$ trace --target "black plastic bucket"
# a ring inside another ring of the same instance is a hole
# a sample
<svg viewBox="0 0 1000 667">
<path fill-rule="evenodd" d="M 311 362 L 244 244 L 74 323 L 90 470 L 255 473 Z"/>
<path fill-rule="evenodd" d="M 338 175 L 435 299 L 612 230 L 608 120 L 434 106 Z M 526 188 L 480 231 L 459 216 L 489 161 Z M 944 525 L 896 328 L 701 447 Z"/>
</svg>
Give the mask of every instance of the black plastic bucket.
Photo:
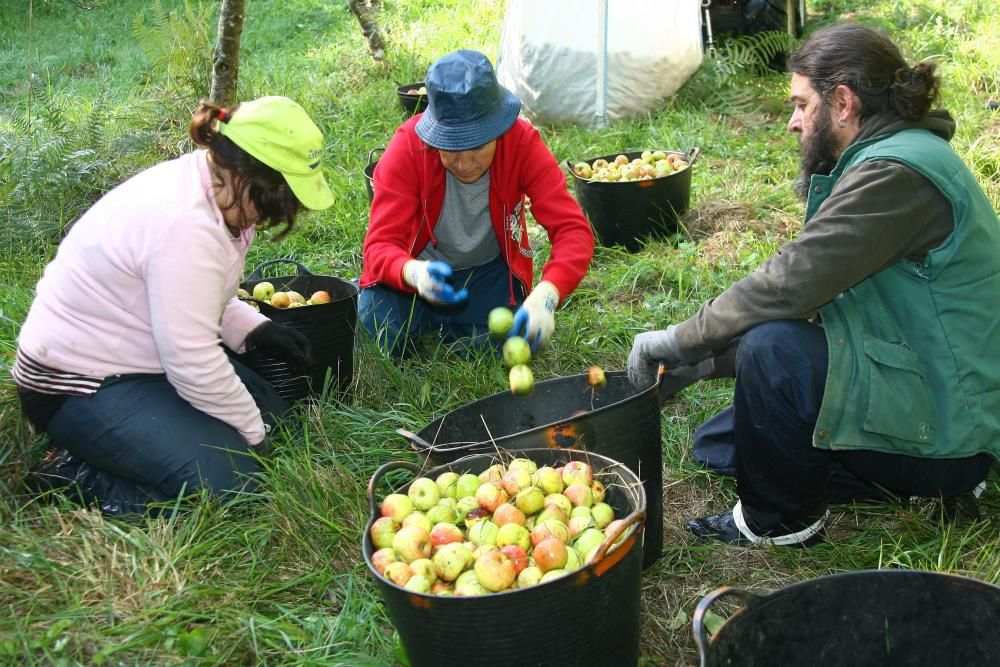
<svg viewBox="0 0 1000 667">
<path fill-rule="evenodd" d="M 664 376 L 660 383 L 638 392 L 631 384 L 624 371 L 606 372 L 607 386 L 592 392 L 585 374 L 538 382 L 530 396 L 516 396 L 509 392 L 501 392 L 460 407 L 431 422 L 416 434 L 420 440 L 409 438 L 413 447 L 436 464 L 446 463 L 466 454 L 535 448 L 570 448 L 597 453 L 621 462 L 628 467 L 642 480 L 648 502 L 648 512 L 644 540 L 644 566 L 649 566 L 661 556 L 663 539 L 662 512 L 662 459 L 660 401 L 689 385 L 691 380 Z"/>
<path fill-rule="evenodd" d="M 366 181 L 366 187 L 370 205 L 373 200 L 374 192 L 374 182 L 373 177 L 376 164 L 377 165 L 378 159 L 375 153 L 383 153 L 386 148 L 374 148 L 369 153 L 367 164 L 363 171 Z"/>
<path fill-rule="evenodd" d="M 763 596 L 724 586 L 706 595 L 696 607 L 692 627 L 701 657 L 701 667 L 728 665 L 760 666 L 785 665 L 809 665 L 813 667 L 861 667 L 995 664 L 1000 656 L 1000 587 L 964 576 L 912 570 L 869 570 L 824 576 L 798 583 Z M 727 595 L 739 598 L 744 606 L 730 616 L 710 639 L 703 619 L 712 605 Z"/>
<path fill-rule="evenodd" d="M 689 209 L 693 166 L 700 152 L 699 148 L 692 148 L 689 152 L 663 151 L 668 154 L 679 155 L 688 162 L 688 167 L 671 175 L 645 180 L 618 182 L 593 181 L 582 178 L 573 172 L 573 162 L 567 160 L 565 164 L 572 176 L 578 201 L 590 221 L 599 242 L 605 246 L 621 245 L 629 252 L 639 250 L 642 240 L 651 237 L 666 235 L 676 232 L 679 217 Z M 589 164 L 600 158 L 613 162 L 617 154 L 584 159 Z M 632 160 L 641 156 L 641 152 L 621 153 Z"/>
<path fill-rule="evenodd" d="M 479 473 L 498 460 L 498 453 L 469 456 L 425 472 L 408 463 L 395 462 L 384 465 L 372 476 L 368 489 L 371 514 L 364 533 L 362 550 L 365 561 L 377 582 L 386 607 L 413 667 L 453 665 L 613 665 L 625 667 L 638 663 L 641 562 L 642 554 L 637 530 L 623 531 L 626 536 L 614 549 L 607 549 L 615 538 L 611 535 L 590 564 L 561 578 L 543 584 L 474 597 L 438 596 L 409 591 L 379 576 L 372 563 L 371 525 L 380 514 L 375 500 L 391 491 L 379 492 L 379 481 L 395 468 L 406 468 L 411 478 L 418 474 L 433 478 L 448 470 Z M 516 452 L 540 465 L 559 466 L 570 460 L 586 460 L 607 489 L 606 500 L 628 527 L 640 526 L 645 517 L 645 496 L 636 476 L 618 461 L 591 453 L 567 450 L 535 449 Z M 405 493 L 406 486 L 390 490 Z"/>
<path fill-rule="evenodd" d="M 357 313 L 358 286 L 353 283 L 339 278 L 312 274 L 305 266 L 291 259 L 274 259 L 262 263 L 247 277 L 242 286 L 252 293 L 254 285 L 265 280 L 272 283 L 277 291 L 295 290 L 308 298 L 316 290 L 325 290 L 331 294 L 330 303 L 311 305 L 306 307 L 280 309 L 255 300 L 261 312 L 275 322 L 293 327 L 308 338 L 312 345 L 313 362 L 307 375 L 294 373 L 284 361 L 265 356 L 258 351 L 252 351 L 242 356 L 240 360 L 274 386 L 279 394 L 288 401 L 294 401 L 323 390 L 329 374 L 332 385 L 345 392 L 353 380 L 353 359 Z M 261 274 L 266 267 L 280 263 L 295 264 L 298 274 L 290 276 L 266 277 Z"/>
<path fill-rule="evenodd" d="M 423 112 L 427 107 L 428 99 L 426 94 L 410 93 L 406 91 L 413 90 L 418 90 L 425 85 L 423 81 L 415 83 L 398 85 L 396 89 L 397 95 L 400 105 L 404 111 L 410 116 Z"/>
</svg>

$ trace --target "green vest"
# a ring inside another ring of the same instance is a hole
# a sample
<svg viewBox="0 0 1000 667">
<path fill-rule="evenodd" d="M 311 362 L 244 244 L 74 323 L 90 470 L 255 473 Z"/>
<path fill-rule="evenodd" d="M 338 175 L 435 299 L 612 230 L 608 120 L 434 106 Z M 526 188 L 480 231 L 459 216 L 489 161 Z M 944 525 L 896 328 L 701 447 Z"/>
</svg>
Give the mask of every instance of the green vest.
<svg viewBox="0 0 1000 667">
<path fill-rule="evenodd" d="M 959 458 L 987 452 L 1000 462 L 1000 220 L 971 172 L 943 139 L 926 130 L 909 129 L 849 146 L 829 176 L 812 176 L 805 223 L 815 214 L 844 170 L 863 161 L 889 159 L 906 165 L 931 181 L 952 205 L 955 230 L 919 264 L 904 259 L 845 291 L 820 309 L 828 346 L 829 364 L 824 397 L 813 435 L 814 446 L 824 449 L 862 449 L 929 458 Z"/>
</svg>

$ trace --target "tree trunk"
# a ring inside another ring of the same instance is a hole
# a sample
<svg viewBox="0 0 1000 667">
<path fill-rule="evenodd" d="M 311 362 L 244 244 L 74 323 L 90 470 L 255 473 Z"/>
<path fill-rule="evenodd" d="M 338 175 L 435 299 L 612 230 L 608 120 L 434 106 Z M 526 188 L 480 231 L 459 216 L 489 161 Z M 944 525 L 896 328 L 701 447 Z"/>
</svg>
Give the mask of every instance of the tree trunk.
<svg viewBox="0 0 1000 667">
<path fill-rule="evenodd" d="M 379 0 L 348 0 L 349 7 L 357 19 L 368 44 L 369 52 L 375 60 L 381 61 L 385 55 L 385 43 L 380 29 L 374 17 Z"/>
<path fill-rule="evenodd" d="M 217 42 L 213 58 L 213 75 L 209 99 L 215 103 L 225 105 L 231 104 L 235 99 L 239 68 L 240 42 L 244 19 L 244 8 L 245 0 L 221 0 L 221 4 L 217 35 Z"/>
</svg>

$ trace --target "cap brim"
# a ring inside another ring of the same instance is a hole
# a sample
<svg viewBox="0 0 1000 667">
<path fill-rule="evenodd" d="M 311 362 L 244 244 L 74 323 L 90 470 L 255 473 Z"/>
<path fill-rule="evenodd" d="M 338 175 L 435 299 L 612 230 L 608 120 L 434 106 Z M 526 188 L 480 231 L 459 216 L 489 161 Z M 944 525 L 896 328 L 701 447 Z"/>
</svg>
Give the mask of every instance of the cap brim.
<svg viewBox="0 0 1000 667">
<path fill-rule="evenodd" d="M 415 130 L 418 136 L 427 144 L 436 149 L 448 151 L 460 151 L 473 149 L 497 138 L 506 132 L 515 123 L 521 107 L 520 99 L 508 91 L 504 91 L 504 96 L 498 109 L 489 117 L 459 124 L 444 124 L 437 121 L 428 109 L 416 123 Z"/>
<path fill-rule="evenodd" d="M 311 210 L 323 210 L 329 208 L 334 202 L 334 197 L 321 171 L 306 175 L 283 174 L 286 181 L 298 200 L 307 208 Z"/>
</svg>

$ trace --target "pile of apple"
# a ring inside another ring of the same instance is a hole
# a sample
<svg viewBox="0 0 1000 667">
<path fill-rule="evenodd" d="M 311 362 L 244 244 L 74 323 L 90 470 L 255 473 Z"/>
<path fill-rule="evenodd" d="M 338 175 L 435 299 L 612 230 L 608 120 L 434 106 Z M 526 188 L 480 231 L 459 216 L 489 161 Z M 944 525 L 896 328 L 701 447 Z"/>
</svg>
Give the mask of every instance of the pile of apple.
<svg viewBox="0 0 1000 667">
<path fill-rule="evenodd" d="M 427 90 L 425 86 L 421 86 L 418 88 L 411 88 L 406 90 L 406 94 L 413 95 L 427 95 Z"/>
<path fill-rule="evenodd" d="M 474 596 L 534 586 L 566 575 L 590 562 L 606 539 L 619 532 L 623 519 L 616 519 L 613 508 L 604 502 L 605 488 L 585 461 L 569 461 L 561 467 L 541 466 L 526 458 L 514 458 L 506 466 L 496 463 L 480 474 L 444 472 L 435 479 L 420 476 L 412 481 L 406 493 L 387 494 L 380 504 L 381 516 L 372 523 L 370 534 L 375 550 L 370 559 L 379 576 L 415 592 L 443 595 Z M 625 529 L 618 540 L 624 538 L 632 529 Z"/>
<path fill-rule="evenodd" d="M 574 173 L 581 178 L 594 181 L 607 182 L 618 182 L 648 180 L 671 175 L 688 167 L 688 163 L 682 156 L 675 153 L 668 154 L 662 151 L 647 151 L 641 152 L 641 157 L 630 160 L 626 155 L 618 154 L 612 163 L 602 158 L 594 160 L 592 164 L 585 162 L 577 162 L 573 168 Z"/>
<path fill-rule="evenodd" d="M 245 301 L 252 306 L 257 307 L 256 300 L 266 303 L 274 307 L 283 309 L 331 303 L 331 296 L 326 290 L 316 290 L 308 299 L 298 292 L 290 290 L 286 291 L 276 291 L 274 285 L 266 280 L 255 284 L 252 294 L 243 288 L 237 289 L 237 297 L 248 300 L 253 299 L 254 301 Z"/>
</svg>

